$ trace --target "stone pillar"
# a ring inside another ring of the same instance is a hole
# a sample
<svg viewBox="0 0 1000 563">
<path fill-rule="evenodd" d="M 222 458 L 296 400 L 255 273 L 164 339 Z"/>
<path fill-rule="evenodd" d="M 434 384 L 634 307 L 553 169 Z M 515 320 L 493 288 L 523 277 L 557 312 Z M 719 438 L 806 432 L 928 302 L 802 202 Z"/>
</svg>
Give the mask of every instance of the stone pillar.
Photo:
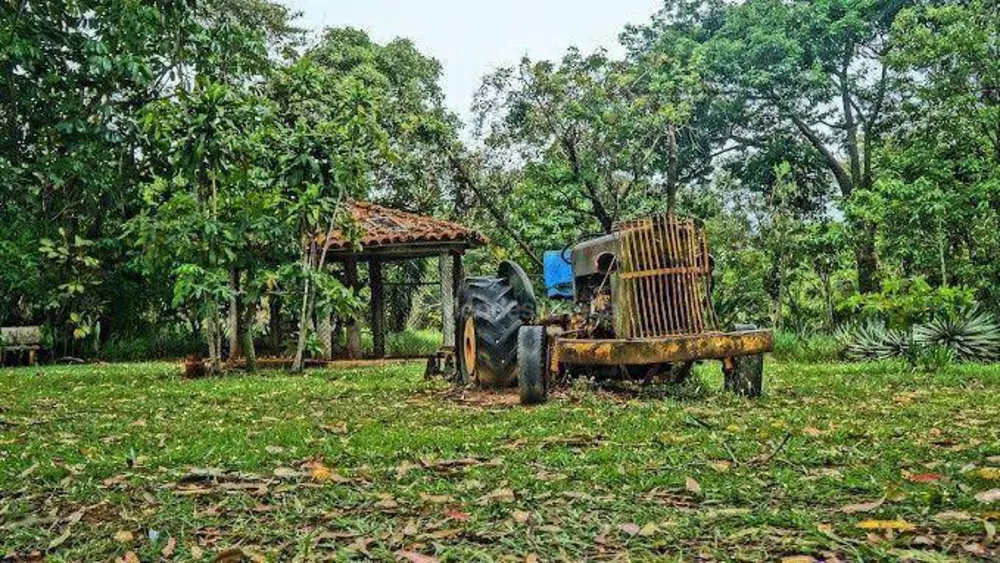
<svg viewBox="0 0 1000 563">
<path fill-rule="evenodd" d="M 333 335 L 331 313 L 328 307 L 316 308 L 317 323 L 316 329 L 321 349 L 319 359 L 324 360 L 328 360 L 332 359 L 333 344 L 332 339 Z"/>
<path fill-rule="evenodd" d="M 385 335 L 385 309 L 382 262 L 379 258 L 372 258 L 369 263 L 370 286 L 371 292 L 371 325 L 373 337 L 374 358 L 386 358 Z"/>
<path fill-rule="evenodd" d="M 453 266 L 451 255 L 446 252 L 441 252 L 438 257 L 440 278 L 443 343 L 444 347 L 454 347 L 456 340 L 455 315 L 455 290 L 453 274 Z"/>
<path fill-rule="evenodd" d="M 360 359 L 362 355 L 361 332 L 359 322 L 354 318 L 346 320 L 347 344 L 347 354 L 350 359 Z M 358 279 L 357 262 L 355 258 L 350 257 L 345 260 L 345 275 L 347 286 L 352 290 L 357 291 L 359 286 Z"/>
</svg>

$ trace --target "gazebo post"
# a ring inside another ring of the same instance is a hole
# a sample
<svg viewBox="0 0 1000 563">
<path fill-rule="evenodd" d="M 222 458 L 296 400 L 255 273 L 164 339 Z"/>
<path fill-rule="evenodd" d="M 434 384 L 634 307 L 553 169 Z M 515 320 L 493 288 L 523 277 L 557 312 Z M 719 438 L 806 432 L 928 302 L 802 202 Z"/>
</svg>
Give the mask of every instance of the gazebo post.
<svg viewBox="0 0 1000 563">
<path fill-rule="evenodd" d="M 371 287 L 371 307 L 374 356 L 377 358 L 382 358 L 386 357 L 385 341 L 385 329 L 384 325 L 385 311 L 382 263 L 381 259 L 372 257 L 369 262 L 369 271 Z"/>
<path fill-rule="evenodd" d="M 350 359 L 360 359 L 362 355 L 361 335 L 360 326 L 356 318 L 351 318 L 346 321 L 347 333 L 347 354 Z M 357 260 L 352 256 L 348 256 L 344 262 L 345 278 L 347 286 L 352 290 L 357 291 L 359 286 L 358 277 Z"/>
<path fill-rule="evenodd" d="M 454 309 L 455 299 L 455 288 L 453 274 L 454 265 L 448 252 L 441 252 L 438 257 L 440 280 L 442 325 L 443 335 L 443 347 L 454 347 L 456 340 L 455 313 Z"/>
</svg>

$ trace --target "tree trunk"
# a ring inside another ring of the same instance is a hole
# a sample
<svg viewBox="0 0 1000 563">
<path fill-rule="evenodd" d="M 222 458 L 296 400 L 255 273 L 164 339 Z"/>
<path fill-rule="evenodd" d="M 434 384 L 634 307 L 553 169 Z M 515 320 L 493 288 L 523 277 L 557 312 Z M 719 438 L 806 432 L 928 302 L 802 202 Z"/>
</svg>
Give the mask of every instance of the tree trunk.
<svg viewBox="0 0 1000 563">
<path fill-rule="evenodd" d="M 250 372 L 255 372 L 257 368 L 255 346 L 253 338 L 253 332 L 254 320 L 256 316 L 256 303 L 248 301 L 245 294 L 240 296 L 238 302 L 240 306 L 239 310 L 238 327 L 238 339 L 242 356 L 246 359 L 246 370 Z"/>
<path fill-rule="evenodd" d="M 240 274 L 239 270 L 235 269 L 230 274 L 230 280 L 232 292 L 228 317 L 229 339 L 230 344 L 229 355 L 229 359 L 236 359 L 242 357 L 241 346 L 242 348 L 241 330 L 242 310 L 244 306 L 244 299 L 240 292 Z"/>
<path fill-rule="evenodd" d="M 297 372 L 301 372 L 304 367 L 304 354 L 306 343 L 308 336 L 308 322 L 311 315 L 312 289 L 311 276 L 307 276 L 304 285 L 302 301 L 299 318 L 298 328 L 299 332 L 295 355 L 292 366 L 292 371 Z M 315 242 L 311 242 L 303 260 L 305 268 L 311 273 L 311 267 L 314 261 L 315 246 Z"/>
<path fill-rule="evenodd" d="M 273 353 L 278 354 L 282 349 L 282 343 L 283 339 L 282 330 L 282 303 L 281 296 L 276 293 L 272 293 L 268 296 L 270 344 Z"/>
<path fill-rule="evenodd" d="M 855 222 L 856 239 L 855 246 L 855 256 L 858 273 L 858 288 L 860 293 L 866 294 L 879 292 L 880 286 L 878 275 L 878 262 L 875 243 L 876 233 L 876 226 L 868 221 L 860 220 Z"/>
</svg>

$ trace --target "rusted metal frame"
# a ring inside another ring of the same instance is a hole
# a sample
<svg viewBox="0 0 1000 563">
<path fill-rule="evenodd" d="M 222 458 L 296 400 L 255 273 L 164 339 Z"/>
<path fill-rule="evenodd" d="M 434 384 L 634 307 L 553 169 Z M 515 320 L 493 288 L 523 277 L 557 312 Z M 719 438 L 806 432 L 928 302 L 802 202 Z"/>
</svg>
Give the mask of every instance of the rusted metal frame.
<svg viewBox="0 0 1000 563">
<path fill-rule="evenodd" d="M 659 302 L 657 294 L 656 280 L 651 276 L 650 271 L 654 269 L 655 253 L 653 246 L 652 234 L 653 228 L 653 222 L 651 219 L 648 224 L 642 231 L 642 236 L 645 262 L 644 267 L 644 278 L 648 291 L 649 300 L 647 304 L 648 316 L 649 335 L 653 336 L 657 336 L 661 334 L 660 323 L 660 311 Z"/>
<path fill-rule="evenodd" d="M 670 334 L 671 330 L 669 317 L 670 309 L 668 302 L 667 291 L 667 276 L 662 273 L 662 271 L 668 269 L 667 260 L 667 251 L 664 241 L 663 219 L 661 217 L 653 221 L 652 230 L 651 230 L 656 258 L 653 265 L 656 269 L 651 273 L 654 277 L 655 283 L 657 287 L 658 301 L 660 308 L 659 317 L 661 324 L 660 335 Z"/>
<path fill-rule="evenodd" d="M 623 302 L 631 303 L 631 307 L 627 314 L 628 316 L 628 337 L 638 337 L 641 332 L 639 316 L 638 312 L 639 310 L 640 297 L 637 290 L 637 285 L 634 280 L 622 281 L 622 287 L 626 289 L 627 295 Z M 620 242 L 622 249 L 621 255 L 626 258 L 627 263 L 623 265 L 623 271 L 635 271 L 636 267 L 634 255 L 634 245 L 632 241 L 634 231 L 631 229 L 623 232 Z"/>
<path fill-rule="evenodd" d="M 643 365 L 689 361 L 704 359 L 720 359 L 765 353 L 773 350 L 773 333 L 769 329 L 730 333 L 708 333 L 692 335 L 678 335 L 655 339 L 618 339 L 596 340 L 557 338 L 553 345 L 553 353 L 560 363 L 578 365 Z"/>
<path fill-rule="evenodd" d="M 692 219 L 690 222 L 691 233 L 688 239 L 688 250 L 690 254 L 691 266 L 689 274 L 691 289 L 692 306 L 696 324 L 696 330 L 699 332 L 705 332 L 705 326 L 702 304 L 702 295 L 700 289 L 700 275 L 696 272 L 697 266 L 697 254 L 698 230 L 695 223 Z"/>
<path fill-rule="evenodd" d="M 702 306 L 702 296 L 699 288 L 698 277 L 695 272 L 697 266 L 697 244 L 698 232 L 697 227 L 694 221 L 690 219 L 690 235 L 687 241 L 688 250 L 691 262 L 691 268 L 688 275 L 690 280 L 692 306 L 697 332 L 703 332 L 705 328 Z"/>
<path fill-rule="evenodd" d="M 701 233 L 702 259 L 704 263 L 703 292 L 709 317 L 709 322 L 712 329 L 719 330 L 719 324 L 712 300 L 711 291 L 712 274 L 708 244 L 707 232 L 703 229 Z"/>
<path fill-rule="evenodd" d="M 670 321 L 670 334 L 675 334 L 681 332 L 681 324 L 679 308 L 682 306 L 678 299 L 677 274 L 675 273 L 670 275 L 666 276 L 665 281 L 670 303 L 670 310 L 668 314 Z M 674 220 L 672 216 L 668 216 L 663 226 L 663 234 L 664 240 L 667 245 L 666 257 L 670 266 L 677 268 L 681 267 L 676 259 L 675 249 L 672 233 Z"/>
<path fill-rule="evenodd" d="M 662 276 L 666 275 L 687 273 L 690 270 L 686 268 L 670 267 L 658 267 L 655 269 L 644 272 L 629 272 L 621 274 L 622 279 L 631 279 L 644 276 L 642 275 L 657 276 Z M 701 268 L 695 268 L 694 273 L 701 275 L 709 273 Z"/>
<path fill-rule="evenodd" d="M 687 291 L 685 287 L 686 281 L 683 274 L 676 274 L 675 279 L 677 286 L 677 312 L 680 323 L 678 327 L 678 332 L 689 332 L 691 326 L 690 317 L 686 300 Z M 684 267 L 684 258 L 680 253 L 681 245 L 680 225 L 675 217 L 671 217 L 670 220 L 672 224 L 670 230 L 672 238 L 673 249 L 671 255 L 676 257 L 678 265 Z"/>
</svg>

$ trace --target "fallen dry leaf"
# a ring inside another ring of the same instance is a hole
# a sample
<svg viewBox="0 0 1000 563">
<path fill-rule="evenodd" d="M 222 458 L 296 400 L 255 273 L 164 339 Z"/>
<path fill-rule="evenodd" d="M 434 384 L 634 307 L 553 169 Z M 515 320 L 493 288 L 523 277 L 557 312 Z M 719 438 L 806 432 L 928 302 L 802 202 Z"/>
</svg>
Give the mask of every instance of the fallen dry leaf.
<svg viewBox="0 0 1000 563">
<path fill-rule="evenodd" d="M 242 549 L 238 548 L 229 548 L 218 553 L 213 560 L 213 563 L 241 563 L 246 557 L 246 555 Z"/>
<path fill-rule="evenodd" d="M 71 536 L 72 530 L 72 526 L 67 526 L 63 533 L 57 537 L 52 540 L 48 545 L 48 549 L 52 550 L 61 545 Z"/>
<path fill-rule="evenodd" d="M 124 563 L 141 563 L 141 561 L 137 555 L 133 551 L 129 551 L 125 553 L 123 559 Z"/>
<path fill-rule="evenodd" d="M 732 466 L 732 462 L 724 460 L 714 461 L 715 462 L 710 463 L 711 468 L 718 472 L 726 472 L 730 470 Z"/>
<path fill-rule="evenodd" d="M 702 490 L 701 486 L 695 479 L 691 477 L 687 477 L 685 483 L 685 489 L 689 492 L 697 495 L 701 494 Z"/>
<path fill-rule="evenodd" d="M 302 476 L 299 472 L 293 469 L 288 467 L 281 466 L 274 469 L 273 474 L 276 477 L 280 479 L 291 479 L 296 478 Z"/>
<path fill-rule="evenodd" d="M 866 503 L 858 503 L 845 506 L 840 510 L 843 512 L 849 514 L 874 511 L 883 505 L 885 501 L 885 497 L 878 500 Z"/>
<path fill-rule="evenodd" d="M 915 529 L 914 525 L 902 519 L 898 519 L 894 520 L 867 520 L 857 523 L 856 527 L 869 530 L 888 530 L 907 531 Z"/>
<path fill-rule="evenodd" d="M 495 502 L 508 503 L 516 501 L 516 496 L 513 490 L 508 488 L 502 488 L 493 491 L 480 498 L 480 502 Z"/>
<path fill-rule="evenodd" d="M 375 507 L 381 509 L 393 509 L 398 508 L 399 505 L 397 501 L 392 498 L 384 498 L 374 504 Z"/>
<path fill-rule="evenodd" d="M 945 511 L 939 513 L 934 516 L 934 520 L 945 521 L 962 521 L 969 520 L 973 517 L 969 513 L 962 511 Z"/>
<path fill-rule="evenodd" d="M 170 558 L 174 554 L 176 547 L 176 539 L 172 536 L 168 538 L 165 546 L 161 551 L 161 555 L 165 558 Z"/>
<path fill-rule="evenodd" d="M 638 535 L 645 537 L 649 537 L 654 535 L 660 531 L 658 527 L 654 522 L 649 522 L 639 530 Z"/>
<path fill-rule="evenodd" d="M 439 560 L 433 557 L 424 555 L 420 553 L 412 551 L 399 551 L 395 554 L 399 558 L 412 563 L 435 563 Z"/>
<path fill-rule="evenodd" d="M 911 482 L 916 483 L 929 483 L 936 482 L 942 479 L 943 475 L 936 473 L 922 473 L 920 474 L 912 474 L 907 476 L 906 479 Z"/>
<path fill-rule="evenodd" d="M 516 510 L 512 512 L 512 517 L 516 523 L 522 524 L 526 523 L 530 518 L 530 513 L 525 511 Z"/>
<path fill-rule="evenodd" d="M 33 473 L 38 469 L 39 465 L 38 463 L 34 463 L 34 464 L 30 466 L 21 472 L 18 476 L 19 479 L 23 479 L 29 476 Z"/>
<path fill-rule="evenodd" d="M 425 502 L 433 504 L 445 504 L 454 502 L 454 498 L 450 496 L 446 495 L 435 495 L 420 493 L 419 498 Z"/>
<path fill-rule="evenodd" d="M 444 512 L 446 518 L 454 520 L 463 521 L 467 521 L 471 518 L 470 514 L 462 511 L 456 510 L 448 510 Z"/>
<path fill-rule="evenodd" d="M 1000 468 L 990 467 L 984 467 L 975 471 L 974 474 L 978 477 L 987 480 L 1000 480 Z"/>
<path fill-rule="evenodd" d="M 626 523 L 619 526 L 619 530 L 624 533 L 630 536 L 635 536 L 640 533 L 641 529 L 637 524 L 631 523 Z"/>
<path fill-rule="evenodd" d="M 991 489 L 975 495 L 975 499 L 980 502 L 986 504 L 994 503 L 1000 501 L 1000 489 Z"/>
<path fill-rule="evenodd" d="M 133 533 L 127 530 L 119 530 L 113 535 L 114 540 L 120 543 L 130 543 L 134 541 L 134 537 Z"/>
</svg>

